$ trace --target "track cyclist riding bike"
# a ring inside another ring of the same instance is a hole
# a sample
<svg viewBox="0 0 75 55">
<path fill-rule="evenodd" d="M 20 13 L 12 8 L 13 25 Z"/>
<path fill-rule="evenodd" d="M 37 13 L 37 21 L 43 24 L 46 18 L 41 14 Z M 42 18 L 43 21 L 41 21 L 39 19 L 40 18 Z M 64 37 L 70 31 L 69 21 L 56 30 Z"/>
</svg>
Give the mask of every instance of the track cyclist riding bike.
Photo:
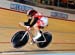
<svg viewBox="0 0 75 55">
<path fill-rule="evenodd" d="M 22 26 L 26 26 L 29 31 L 32 27 L 33 28 L 34 34 L 35 34 L 33 38 L 32 37 L 32 41 L 31 44 L 37 42 L 37 39 L 41 37 L 40 29 L 43 28 L 48 25 L 48 18 L 44 16 L 40 13 L 35 10 L 28 10 L 27 13 L 27 15 L 29 18 L 27 22 L 20 22 L 21 27 Z"/>
</svg>

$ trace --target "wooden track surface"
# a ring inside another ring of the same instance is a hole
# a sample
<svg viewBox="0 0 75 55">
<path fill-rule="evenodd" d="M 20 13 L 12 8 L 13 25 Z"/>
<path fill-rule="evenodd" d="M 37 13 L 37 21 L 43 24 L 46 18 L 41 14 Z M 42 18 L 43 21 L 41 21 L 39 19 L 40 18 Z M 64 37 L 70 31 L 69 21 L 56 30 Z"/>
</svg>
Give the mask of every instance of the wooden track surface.
<svg viewBox="0 0 75 55">
<path fill-rule="evenodd" d="M 43 49 L 38 48 L 36 45 L 31 45 L 28 43 L 27 45 L 20 49 L 21 50 L 50 50 L 59 51 L 57 50 L 62 51 L 60 50 L 65 51 L 75 51 L 75 22 L 61 20 L 49 18 L 49 26 L 46 28 L 45 29 L 52 33 L 53 39 L 51 44 L 47 47 Z M 0 9 L 0 52 L 3 51 L 15 51 L 19 49 L 14 49 L 12 46 L 11 41 L 10 41 L 12 36 L 16 31 L 23 30 L 23 29 L 19 27 L 18 23 L 21 22 L 26 21 L 27 20 L 27 16 L 23 13 L 16 12 L 3 9 Z"/>
</svg>

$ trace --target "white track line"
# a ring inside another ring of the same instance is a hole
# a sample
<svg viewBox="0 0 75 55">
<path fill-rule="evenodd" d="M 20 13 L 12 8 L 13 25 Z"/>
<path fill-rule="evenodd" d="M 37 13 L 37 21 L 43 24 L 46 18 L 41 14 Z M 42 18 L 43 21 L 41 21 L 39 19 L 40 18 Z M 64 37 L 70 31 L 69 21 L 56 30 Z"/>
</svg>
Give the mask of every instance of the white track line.
<svg viewBox="0 0 75 55">
<path fill-rule="evenodd" d="M 20 54 L 24 55 L 26 53 L 24 52 L 5 52 L 0 54 L 6 54 L 4 55 L 8 54 L 6 55 L 10 54 L 15 55 Z"/>
</svg>

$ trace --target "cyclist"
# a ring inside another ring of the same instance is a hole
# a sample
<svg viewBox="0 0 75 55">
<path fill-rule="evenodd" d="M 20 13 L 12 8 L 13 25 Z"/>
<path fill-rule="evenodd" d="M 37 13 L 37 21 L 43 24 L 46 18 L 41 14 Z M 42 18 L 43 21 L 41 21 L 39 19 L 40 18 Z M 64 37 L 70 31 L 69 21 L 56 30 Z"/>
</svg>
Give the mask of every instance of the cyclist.
<svg viewBox="0 0 75 55">
<path fill-rule="evenodd" d="M 35 33 L 35 35 L 32 40 L 34 41 L 32 42 L 36 42 L 39 37 L 40 39 L 41 35 L 40 31 L 41 27 L 43 28 L 48 25 L 48 18 L 44 16 L 40 13 L 35 10 L 28 10 L 27 13 L 27 15 L 29 18 L 27 22 L 21 23 L 19 24 L 23 26 L 23 25 L 27 25 L 27 29 L 29 29 L 30 30 L 33 26 Z"/>
</svg>

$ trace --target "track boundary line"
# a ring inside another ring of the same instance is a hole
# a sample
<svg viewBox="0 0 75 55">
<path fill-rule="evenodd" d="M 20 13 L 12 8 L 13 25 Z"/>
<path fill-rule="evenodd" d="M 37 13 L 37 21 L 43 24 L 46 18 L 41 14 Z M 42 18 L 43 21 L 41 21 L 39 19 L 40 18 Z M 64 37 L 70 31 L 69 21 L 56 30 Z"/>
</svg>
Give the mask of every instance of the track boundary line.
<svg viewBox="0 0 75 55">
<path fill-rule="evenodd" d="M 55 43 L 50 43 L 53 44 L 75 44 L 75 43 L 59 43 L 53 42 Z M 10 44 L 12 42 L 0 42 L 0 44 Z"/>
<path fill-rule="evenodd" d="M 75 49 L 57 49 L 53 50 L 27 50 L 15 51 L 4 51 L 0 52 L 1 53 L 10 53 L 15 52 L 19 53 L 20 52 L 46 52 L 55 51 L 59 52 L 57 51 L 75 51 Z"/>
</svg>

